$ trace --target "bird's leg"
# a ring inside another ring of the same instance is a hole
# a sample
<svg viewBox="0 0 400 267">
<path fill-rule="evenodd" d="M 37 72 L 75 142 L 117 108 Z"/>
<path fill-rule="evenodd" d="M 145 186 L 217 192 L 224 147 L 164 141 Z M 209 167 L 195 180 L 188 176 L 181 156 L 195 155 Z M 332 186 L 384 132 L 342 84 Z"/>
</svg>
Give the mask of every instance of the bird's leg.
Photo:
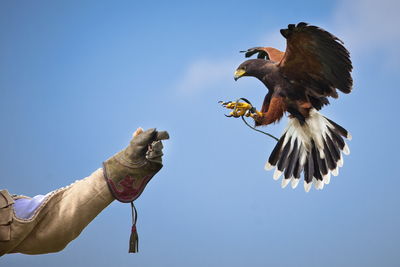
<svg viewBox="0 0 400 267">
<path fill-rule="evenodd" d="M 279 120 L 284 114 L 287 108 L 284 99 L 281 97 L 272 97 L 267 111 L 265 112 L 258 112 L 253 115 L 253 119 L 255 120 L 256 126 L 267 125 L 275 122 Z"/>
<path fill-rule="evenodd" d="M 247 99 L 242 98 L 234 102 L 232 101 L 225 102 L 221 101 L 218 103 L 221 103 L 223 107 L 227 108 L 232 110 L 227 117 L 242 117 L 240 116 L 252 117 L 258 115 L 262 115 L 259 111 L 258 112 Z M 242 100 L 245 102 L 240 102 L 240 100 Z"/>
<path fill-rule="evenodd" d="M 247 111 L 245 115 L 246 117 L 250 117 L 254 119 L 256 122 L 258 119 L 258 118 L 263 116 L 263 113 L 257 110 L 253 107 L 253 108 Z"/>
<path fill-rule="evenodd" d="M 264 121 L 268 118 L 265 115 L 267 114 L 262 112 L 256 112 L 258 113 L 254 113 L 250 116 L 254 119 L 255 125 L 256 126 L 266 125 L 270 123 Z"/>
</svg>

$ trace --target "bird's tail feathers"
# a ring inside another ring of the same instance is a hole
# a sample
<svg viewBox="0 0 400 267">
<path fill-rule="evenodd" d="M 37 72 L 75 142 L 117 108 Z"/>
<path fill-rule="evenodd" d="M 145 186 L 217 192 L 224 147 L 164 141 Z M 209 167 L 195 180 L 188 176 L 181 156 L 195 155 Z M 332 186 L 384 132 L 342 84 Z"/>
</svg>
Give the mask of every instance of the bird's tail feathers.
<svg viewBox="0 0 400 267">
<path fill-rule="evenodd" d="M 348 146 L 343 139 L 343 137 L 351 141 L 351 135 L 344 128 L 332 121 L 322 115 L 314 109 L 312 109 L 308 118 L 306 118 L 306 123 L 301 124 L 296 118 L 289 118 L 289 122 L 282 136 L 272 152 L 265 166 L 266 171 L 275 168 L 273 177 L 276 181 L 283 173 L 282 184 L 283 189 L 291 182 L 292 188 L 296 188 L 299 182 L 301 173 L 304 173 L 304 188 L 307 193 L 314 182 L 315 189 L 323 189 L 324 184 L 329 184 L 331 175 L 337 176 L 339 168 L 343 166 L 343 158 L 342 153 L 348 155 L 350 151 Z"/>
</svg>

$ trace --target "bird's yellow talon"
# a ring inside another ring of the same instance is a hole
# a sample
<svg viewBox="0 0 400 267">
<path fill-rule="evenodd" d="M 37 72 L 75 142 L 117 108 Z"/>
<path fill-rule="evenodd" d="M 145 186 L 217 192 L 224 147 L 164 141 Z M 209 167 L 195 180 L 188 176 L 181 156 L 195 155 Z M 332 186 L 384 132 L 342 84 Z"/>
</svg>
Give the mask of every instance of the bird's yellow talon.
<svg viewBox="0 0 400 267">
<path fill-rule="evenodd" d="M 256 110 L 254 113 L 250 113 L 249 116 L 253 118 L 258 117 L 262 117 L 263 114 L 260 112 Z"/>
<path fill-rule="evenodd" d="M 239 100 L 235 102 L 230 101 L 228 102 L 224 102 L 220 101 L 221 104 L 222 102 L 222 106 L 228 109 L 232 109 L 233 110 L 229 113 L 228 117 L 241 117 L 239 116 L 253 117 L 256 115 L 262 114 L 259 112 L 246 100 L 249 103 L 243 102 L 238 102 L 241 100 Z"/>
</svg>

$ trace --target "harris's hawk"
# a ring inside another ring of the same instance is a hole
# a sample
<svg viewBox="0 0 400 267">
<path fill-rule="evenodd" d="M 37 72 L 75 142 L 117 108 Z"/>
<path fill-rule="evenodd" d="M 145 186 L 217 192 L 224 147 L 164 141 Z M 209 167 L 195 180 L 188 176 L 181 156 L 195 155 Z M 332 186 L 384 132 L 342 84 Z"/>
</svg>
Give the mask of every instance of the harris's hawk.
<svg viewBox="0 0 400 267">
<path fill-rule="evenodd" d="M 304 188 L 308 193 L 313 183 L 317 189 L 322 189 L 324 185 L 329 183 L 331 175 L 338 176 L 338 168 L 343 166 L 342 152 L 346 155 L 350 153 L 349 149 L 343 138 L 351 139 L 351 135 L 342 127 L 318 112 L 323 106 L 329 104 L 328 97 L 338 98 L 337 90 L 347 94 L 351 92 L 353 83 L 351 75 L 352 65 L 348 50 L 343 46 L 343 42 L 330 33 L 318 27 L 303 22 L 296 24 L 290 24 L 287 28 L 280 31 L 287 41 L 286 52 L 270 47 L 256 47 L 244 51 L 247 58 L 257 54 L 257 59 L 251 59 L 244 62 L 236 69 L 234 76 L 235 80 L 245 76 L 251 76 L 260 80 L 268 89 L 261 110 L 257 111 L 251 105 L 244 103 L 233 105 L 224 105 L 228 108 L 241 108 L 230 113 L 236 117 L 243 115 L 251 116 L 255 121 L 256 126 L 268 125 L 277 121 L 287 112 L 289 116 L 289 123 L 282 136 L 273 150 L 265 166 L 266 171 L 275 168 L 274 179 L 277 180 L 283 173 L 282 187 L 286 187 L 290 181 L 293 189 L 298 185 L 301 173 L 304 173 Z"/>
</svg>

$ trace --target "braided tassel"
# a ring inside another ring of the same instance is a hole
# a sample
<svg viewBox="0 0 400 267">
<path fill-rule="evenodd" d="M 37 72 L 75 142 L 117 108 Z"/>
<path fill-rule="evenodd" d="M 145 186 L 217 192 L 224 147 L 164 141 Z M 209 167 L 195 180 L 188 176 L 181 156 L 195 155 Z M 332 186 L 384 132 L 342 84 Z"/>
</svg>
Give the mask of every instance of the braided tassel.
<svg viewBox="0 0 400 267">
<path fill-rule="evenodd" d="M 137 211 L 133 203 L 134 202 L 131 202 L 132 216 L 132 225 L 130 238 L 129 249 L 129 253 L 137 253 L 138 251 L 138 236 L 136 227 L 137 215 Z"/>
</svg>

